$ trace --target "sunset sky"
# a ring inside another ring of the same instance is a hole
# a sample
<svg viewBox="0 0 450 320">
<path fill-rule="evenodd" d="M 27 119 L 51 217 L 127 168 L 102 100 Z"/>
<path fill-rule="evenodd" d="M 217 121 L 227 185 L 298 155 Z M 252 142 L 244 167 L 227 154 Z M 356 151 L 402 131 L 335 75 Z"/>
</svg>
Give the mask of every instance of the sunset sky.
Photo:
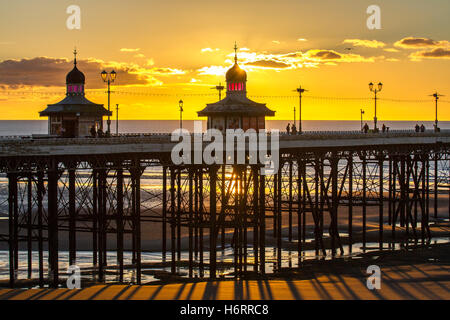
<svg viewBox="0 0 450 320">
<path fill-rule="evenodd" d="M 210 88 L 225 80 L 223 75 L 233 62 L 233 45 L 237 41 L 239 63 L 248 73 L 247 91 L 251 99 L 266 103 L 269 108 L 276 111 L 276 119 L 293 119 L 293 106 L 299 106 L 294 89 L 300 85 L 307 89 L 303 105 L 303 119 L 320 120 L 358 120 L 361 108 L 366 110 L 366 119 L 373 118 L 373 102 L 368 87 L 369 82 L 383 82 L 378 111 L 379 120 L 434 120 L 434 106 L 431 94 L 437 91 L 445 95 L 441 100 L 439 115 L 441 120 L 450 120 L 450 0 L 325 0 L 317 1 L 295 0 L 236 1 L 162 0 L 155 1 L 133 0 L 73 0 L 69 1 L 55 0 L 0 0 L 0 119 L 39 119 L 38 114 L 47 104 L 57 102 L 64 97 L 65 75 L 71 70 L 74 46 L 78 51 L 79 69 L 86 74 L 87 98 L 97 103 L 108 103 L 100 73 L 104 69 L 118 71 L 111 104 L 120 104 L 120 119 L 175 119 L 179 118 L 178 99 L 184 99 L 184 119 L 195 119 L 204 105 L 218 100 L 217 92 Z M 81 7 L 81 30 L 68 30 L 66 8 L 73 3 Z M 377 4 L 381 9 L 381 30 L 369 30 L 366 25 L 368 5 Z"/>
</svg>

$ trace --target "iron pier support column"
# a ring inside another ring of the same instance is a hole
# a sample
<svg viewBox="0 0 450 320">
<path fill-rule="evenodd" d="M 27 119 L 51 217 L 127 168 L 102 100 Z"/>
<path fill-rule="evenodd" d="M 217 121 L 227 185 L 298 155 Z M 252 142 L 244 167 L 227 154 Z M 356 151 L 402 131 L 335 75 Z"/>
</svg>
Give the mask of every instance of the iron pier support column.
<svg viewBox="0 0 450 320">
<path fill-rule="evenodd" d="M 122 163 L 119 163 L 117 167 L 117 210 L 116 214 L 117 236 L 117 262 L 119 266 L 119 281 L 121 282 L 123 281 L 124 265 L 123 257 L 124 245 L 124 203 L 123 199 L 124 197 L 123 186 L 124 182 L 123 171 Z"/>
<path fill-rule="evenodd" d="M 48 239 L 48 250 L 49 264 L 50 286 L 55 288 L 58 287 L 59 279 L 58 256 L 58 163 L 56 159 L 50 161 L 48 169 Z"/>
<path fill-rule="evenodd" d="M 349 167 L 348 174 L 349 174 L 348 179 L 348 233 L 348 237 L 349 253 L 352 253 L 353 237 L 353 154 L 351 151 L 348 157 L 348 169 Z"/>
<path fill-rule="evenodd" d="M 75 169 L 71 167 L 68 171 L 69 185 L 69 265 L 74 265 L 76 260 L 76 203 L 75 198 L 76 186 Z"/>
<path fill-rule="evenodd" d="M 43 241 L 44 243 L 43 236 L 43 199 L 45 191 L 44 182 L 44 173 L 39 169 L 37 176 L 37 212 L 38 234 L 38 251 L 39 263 L 38 261 L 39 267 L 39 286 L 42 287 L 44 286 L 44 268 L 43 245 Z"/>
<path fill-rule="evenodd" d="M 216 194 L 217 172 L 218 170 L 216 166 L 212 166 L 209 168 L 210 188 L 210 230 L 209 234 L 210 242 L 210 252 L 209 256 L 210 262 L 210 278 L 215 280 L 216 276 L 216 249 L 217 245 L 216 242 L 217 238 L 216 221 L 216 208 L 217 198 Z"/>
<path fill-rule="evenodd" d="M 16 277 L 15 254 L 15 227 L 14 229 L 15 221 L 15 213 L 17 206 L 17 173 L 8 173 L 8 185 L 9 191 L 8 202 L 9 210 L 8 223 L 9 235 L 8 239 L 9 243 L 9 284 L 12 289 L 15 284 Z"/>
</svg>

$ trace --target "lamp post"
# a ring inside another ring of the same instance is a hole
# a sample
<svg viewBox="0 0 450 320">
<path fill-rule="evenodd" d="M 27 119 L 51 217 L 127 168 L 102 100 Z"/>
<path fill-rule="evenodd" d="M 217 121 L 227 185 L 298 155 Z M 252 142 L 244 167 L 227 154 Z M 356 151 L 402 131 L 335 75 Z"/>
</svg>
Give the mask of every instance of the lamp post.
<svg viewBox="0 0 450 320">
<path fill-rule="evenodd" d="M 296 120 L 296 109 L 295 105 L 293 110 L 294 114 L 294 122 L 293 122 L 295 126 Z"/>
<path fill-rule="evenodd" d="M 117 73 L 113 70 L 109 73 L 104 70 L 104 71 L 101 72 L 101 77 L 104 82 L 107 83 L 108 87 L 108 92 L 107 90 L 108 96 L 108 112 L 107 129 L 107 133 L 109 136 L 110 132 L 110 126 L 111 122 L 110 117 L 110 92 L 111 94 L 110 88 L 110 84 L 115 81 Z"/>
<path fill-rule="evenodd" d="M 210 89 L 214 89 L 218 91 L 219 97 L 219 102 L 221 99 L 221 91 L 222 91 L 226 88 L 222 85 L 221 84 L 220 82 L 219 85 L 212 88 Z"/>
<path fill-rule="evenodd" d="M 371 81 L 369 84 L 369 88 L 371 92 L 374 92 L 374 108 L 375 106 L 374 113 L 374 132 L 378 132 L 377 123 L 377 93 L 381 91 L 382 89 L 383 84 L 380 82 L 378 83 L 377 88 L 374 88 L 374 85 Z"/>
<path fill-rule="evenodd" d="M 295 91 L 299 93 L 299 126 L 298 133 L 301 134 L 302 132 L 302 95 L 306 90 L 299 86 Z"/>
<path fill-rule="evenodd" d="M 363 114 L 365 113 L 363 109 L 360 109 L 361 119 L 361 131 L 363 131 Z"/>
<path fill-rule="evenodd" d="M 180 100 L 179 103 L 180 119 L 180 133 L 181 135 L 182 125 L 182 120 L 183 104 L 183 100 Z"/>
<path fill-rule="evenodd" d="M 118 130 L 119 114 L 119 104 L 116 104 L 116 135 L 118 135 Z"/>
<path fill-rule="evenodd" d="M 431 96 L 435 98 L 435 120 L 434 131 L 437 132 L 439 131 L 438 124 L 438 101 L 439 97 L 444 96 L 440 94 L 439 95 L 436 91 L 434 94 L 430 95 Z"/>
</svg>

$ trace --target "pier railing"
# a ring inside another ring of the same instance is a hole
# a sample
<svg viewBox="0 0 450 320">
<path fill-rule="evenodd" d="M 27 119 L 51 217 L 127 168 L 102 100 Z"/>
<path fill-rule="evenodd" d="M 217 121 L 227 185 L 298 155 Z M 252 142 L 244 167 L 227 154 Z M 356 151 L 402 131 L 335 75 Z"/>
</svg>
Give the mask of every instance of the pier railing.
<svg viewBox="0 0 450 320">
<path fill-rule="evenodd" d="M 99 144 L 107 144 L 148 143 L 146 142 L 156 143 L 160 142 L 163 143 L 170 142 L 171 138 L 171 133 L 122 133 L 120 134 L 113 134 L 108 137 L 89 137 L 69 138 L 51 137 L 43 135 L 11 136 L 0 136 L 0 144 L 21 144 L 46 145 L 76 145 Z M 439 133 L 432 130 L 428 130 L 424 132 L 415 132 L 411 130 L 390 130 L 389 132 L 369 133 L 363 133 L 359 131 L 307 131 L 300 134 L 288 134 L 285 132 L 279 132 L 280 140 L 306 140 L 353 139 L 388 138 L 415 137 L 450 137 L 450 130 L 441 130 Z"/>
</svg>

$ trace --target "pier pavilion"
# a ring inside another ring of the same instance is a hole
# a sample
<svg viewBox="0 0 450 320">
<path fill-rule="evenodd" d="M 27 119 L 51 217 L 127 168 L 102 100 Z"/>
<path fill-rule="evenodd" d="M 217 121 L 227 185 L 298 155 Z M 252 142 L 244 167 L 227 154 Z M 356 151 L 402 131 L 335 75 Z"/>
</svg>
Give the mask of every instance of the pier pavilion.
<svg viewBox="0 0 450 320">
<path fill-rule="evenodd" d="M 74 50 L 74 68 L 66 75 L 66 97 L 61 101 L 55 104 L 49 104 L 46 109 L 40 112 L 40 117 L 48 117 L 48 134 L 51 135 L 65 137 L 78 137 L 89 136 L 91 128 L 95 127 L 96 131 L 99 129 L 103 130 L 103 116 L 111 115 L 112 113 L 104 108 L 102 104 L 97 104 L 90 101 L 85 97 L 85 75 L 77 68 L 76 53 Z"/>
<path fill-rule="evenodd" d="M 266 104 L 255 102 L 247 98 L 247 89 L 246 85 L 247 79 L 247 73 L 238 65 L 237 50 L 237 46 L 235 46 L 235 64 L 226 72 L 227 93 L 225 98 L 215 103 L 209 104 L 202 110 L 198 112 L 198 116 L 203 117 L 208 117 L 207 124 L 208 129 L 212 128 L 221 130 L 242 128 L 243 130 L 252 129 L 258 130 L 265 129 L 265 116 L 274 116 L 275 112 L 267 108 Z"/>
</svg>

